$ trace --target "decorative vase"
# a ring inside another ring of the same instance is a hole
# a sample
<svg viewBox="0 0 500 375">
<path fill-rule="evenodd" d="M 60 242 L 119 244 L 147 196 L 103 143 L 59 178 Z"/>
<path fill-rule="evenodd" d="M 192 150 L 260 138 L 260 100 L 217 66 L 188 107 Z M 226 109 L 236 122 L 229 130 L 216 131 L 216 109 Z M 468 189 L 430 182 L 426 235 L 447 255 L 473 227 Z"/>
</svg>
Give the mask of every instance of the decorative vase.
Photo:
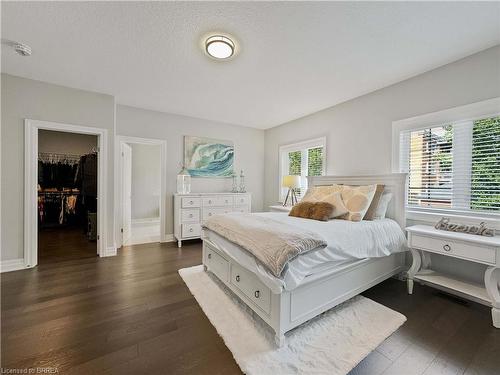
<svg viewBox="0 0 500 375">
<path fill-rule="evenodd" d="M 240 177 L 240 184 L 239 191 L 240 193 L 244 193 L 246 192 L 245 181 L 245 177 L 243 171 L 244 170 L 241 170 Z"/>
<path fill-rule="evenodd" d="M 233 173 L 232 176 L 232 188 L 231 192 L 233 193 L 237 193 L 238 191 L 237 181 L 237 177 L 236 173 Z"/>
</svg>

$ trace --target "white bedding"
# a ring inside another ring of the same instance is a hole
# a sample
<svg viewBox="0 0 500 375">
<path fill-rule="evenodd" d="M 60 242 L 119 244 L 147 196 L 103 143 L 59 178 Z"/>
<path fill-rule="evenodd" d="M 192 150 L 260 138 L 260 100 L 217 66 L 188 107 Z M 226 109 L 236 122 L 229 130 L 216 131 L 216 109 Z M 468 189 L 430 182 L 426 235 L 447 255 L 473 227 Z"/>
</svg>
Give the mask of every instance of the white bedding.
<svg viewBox="0 0 500 375">
<path fill-rule="evenodd" d="M 235 244 L 209 230 L 204 230 L 204 237 L 220 248 L 229 256 L 244 267 L 253 272 L 275 293 L 279 293 L 283 290 L 294 290 L 307 276 L 327 270 L 333 273 L 337 269 L 343 268 L 350 263 L 356 263 L 363 259 L 382 257 L 406 250 L 406 240 L 403 232 L 397 223 L 390 219 L 385 219 L 370 221 L 353 222 L 344 220 L 332 220 L 324 222 L 288 216 L 286 213 L 275 212 L 256 213 L 285 223 L 318 233 L 329 244 L 325 248 L 313 250 L 290 261 L 281 278 L 276 278 L 249 253 Z"/>
</svg>

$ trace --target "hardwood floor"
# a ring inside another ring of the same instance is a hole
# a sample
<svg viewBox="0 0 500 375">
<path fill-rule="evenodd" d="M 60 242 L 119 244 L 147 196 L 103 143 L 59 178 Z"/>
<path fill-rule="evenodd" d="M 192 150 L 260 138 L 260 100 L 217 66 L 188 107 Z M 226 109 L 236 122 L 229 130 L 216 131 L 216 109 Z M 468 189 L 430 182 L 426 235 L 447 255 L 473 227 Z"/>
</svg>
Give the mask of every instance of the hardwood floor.
<svg viewBox="0 0 500 375">
<path fill-rule="evenodd" d="M 201 263 L 201 247 L 199 242 L 186 242 L 181 250 L 172 244 L 153 244 L 130 247 L 120 250 L 118 256 L 109 258 L 85 257 L 47 262 L 34 269 L 1 274 L 1 355 L 1 364 L 4 369 L 47 368 L 57 369 L 58 373 L 79 374 L 241 374 L 232 356 L 178 275 L 177 269 Z M 396 280 L 389 280 L 363 293 L 368 297 L 405 314 L 409 320 L 404 325 L 352 371 L 352 375 L 402 374 L 461 374 L 472 375 L 500 373 L 500 330 L 491 327 L 489 308 L 475 304 L 462 304 L 427 287 L 416 285 L 414 296 L 407 296 L 404 283 Z"/>
<path fill-rule="evenodd" d="M 90 257 L 97 257 L 97 242 L 88 240 L 81 227 L 56 227 L 52 228 L 45 228 L 39 231 L 38 242 L 38 264 L 47 264 L 74 259 L 80 259 Z"/>
</svg>

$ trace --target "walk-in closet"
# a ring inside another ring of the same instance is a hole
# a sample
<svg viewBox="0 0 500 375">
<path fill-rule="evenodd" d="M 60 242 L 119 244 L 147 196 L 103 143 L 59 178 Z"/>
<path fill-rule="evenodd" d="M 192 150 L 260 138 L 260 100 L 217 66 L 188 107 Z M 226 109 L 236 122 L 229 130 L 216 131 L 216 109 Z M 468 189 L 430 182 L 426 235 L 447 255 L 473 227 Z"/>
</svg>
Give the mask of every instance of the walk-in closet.
<svg viewBox="0 0 500 375">
<path fill-rule="evenodd" d="M 97 169 L 98 165 L 97 136 L 45 130 L 40 130 L 38 138 L 38 260 L 39 264 L 97 256 L 97 182 L 98 176 Z"/>
</svg>

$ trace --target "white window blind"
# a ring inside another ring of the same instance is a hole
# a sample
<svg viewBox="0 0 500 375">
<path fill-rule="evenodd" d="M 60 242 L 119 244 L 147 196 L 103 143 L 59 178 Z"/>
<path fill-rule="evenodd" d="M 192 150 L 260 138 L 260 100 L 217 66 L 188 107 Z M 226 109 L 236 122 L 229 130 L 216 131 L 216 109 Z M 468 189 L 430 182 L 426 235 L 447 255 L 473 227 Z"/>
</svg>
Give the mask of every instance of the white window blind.
<svg viewBox="0 0 500 375">
<path fill-rule="evenodd" d="M 299 200 L 307 189 L 307 176 L 317 176 L 324 175 L 325 171 L 325 150 L 326 142 L 325 138 L 320 138 L 280 147 L 280 174 L 279 178 L 280 194 L 280 200 L 283 200 L 287 193 L 287 189 L 280 186 L 284 175 L 298 175 L 302 176 L 302 188 L 296 190 Z"/>
<path fill-rule="evenodd" d="M 407 207 L 412 208 L 440 209 L 458 211 L 486 211 L 492 213 L 500 213 L 500 116 L 494 116 L 465 121 L 459 121 L 425 128 L 405 130 L 400 133 L 400 170 L 408 173 Z"/>
</svg>

